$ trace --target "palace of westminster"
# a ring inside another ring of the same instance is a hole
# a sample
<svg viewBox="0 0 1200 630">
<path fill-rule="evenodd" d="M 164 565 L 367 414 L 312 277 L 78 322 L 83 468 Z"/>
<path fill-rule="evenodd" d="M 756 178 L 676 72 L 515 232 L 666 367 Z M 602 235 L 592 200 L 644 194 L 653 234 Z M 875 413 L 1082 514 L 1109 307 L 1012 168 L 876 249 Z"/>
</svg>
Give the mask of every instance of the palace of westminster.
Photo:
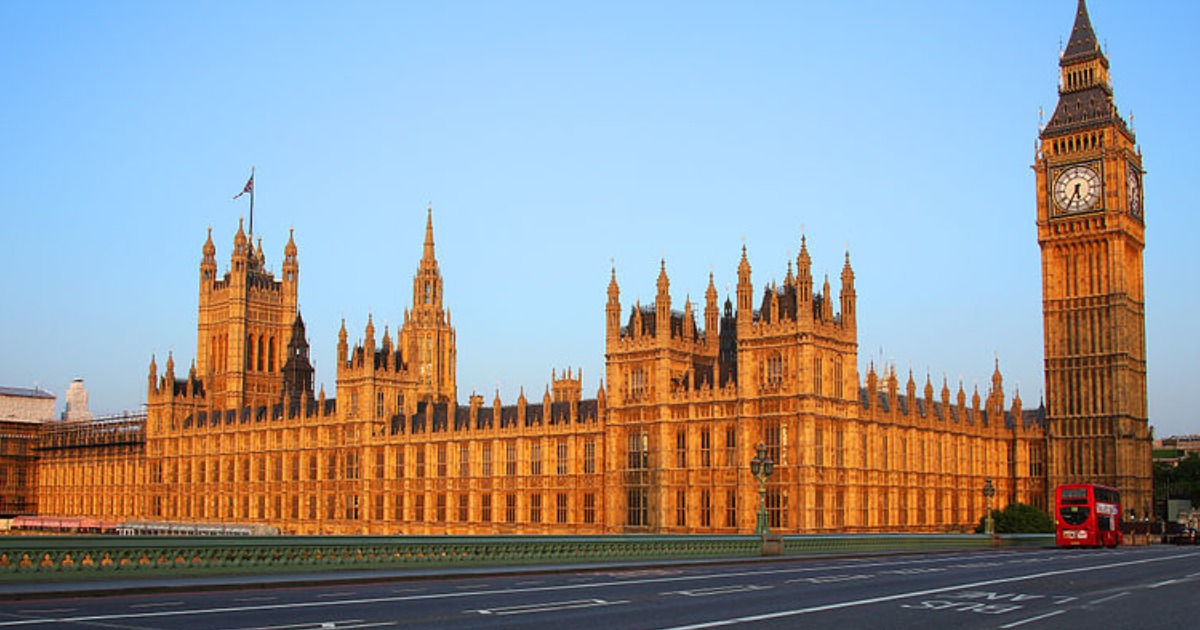
<svg viewBox="0 0 1200 630">
<path fill-rule="evenodd" d="M 1116 486 L 1137 513 L 1152 502 L 1144 330 L 1142 167 L 1133 132 L 1115 109 L 1108 67 L 1082 0 L 1062 59 L 1059 103 L 1041 132 L 1036 162 L 1037 224 L 1042 261 L 1046 401 L 1036 409 L 1023 409 L 1019 394 L 1007 402 L 998 366 L 984 395 L 872 366 L 859 378 L 855 276 L 847 254 L 835 295 L 828 279 L 816 286 L 804 238 L 783 282 L 753 285 L 750 259 L 743 248 L 735 294 L 720 301 L 711 274 L 703 304 L 673 302 L 664 263 L 653 304 L 623 305 L 615 270 L 606 290 L 606 375 L 594 397 L 585 397 L 578 372 L 555 373 L 542 399 L 457 398 L 456 337 L 443 303 L 445 289 L 435 253 L 432 209 L 402 326 L 380 333 L 368 316 L 361 343 L 350 345 L 344 320 L 337 344 L 336 399 L 315 391 L 304 323 L 298 310 L 299 251 L 289 235 L 279 278 L 267 270 L 263 248 L 239 227 L 223 274 L 210 231 L 201 251 L 196 355 L 189 369 L 150 360 L 145 417 L 1 424 L 3 465 L 24 467 L 5 473 L 8 512 L 121 520 L 262 523 L 288 533 L 451 534 L 528 533 L 746 533 L 754 531 L 759 493 L 748 463 L 761 443 L 776 466 L 765 487 L 770 527 L 780 532 L 960 531 L 974 526 L 986 510 L 981 490 L 989 478 L 996 488 L 996 509 L 1017 501 L 1045 508 L 1057 483 L 1086 481 Z"/>
</svg>

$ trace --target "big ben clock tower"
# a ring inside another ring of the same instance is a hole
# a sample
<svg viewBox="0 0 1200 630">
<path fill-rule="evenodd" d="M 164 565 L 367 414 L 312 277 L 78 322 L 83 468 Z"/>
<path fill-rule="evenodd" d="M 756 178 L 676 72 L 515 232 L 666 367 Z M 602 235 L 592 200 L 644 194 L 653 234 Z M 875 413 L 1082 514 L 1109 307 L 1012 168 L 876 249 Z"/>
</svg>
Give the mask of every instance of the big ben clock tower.
<svg viewBox="0 0 1200 630">
<path fill-rule="evenodd" d="M 1037 225 L 1042 264 L 1046 408 L 1050 491 L 1060 483 L 1091 482 L 1119 488 L 1126 509 L 1141 514 L 1151 506 L 1151 450 L 1147 415 L 1143 277 L 1144 219 L 1142 188 L 1142 157 L 1133 133 L 1115 108 L 1107 56 L 1099 47 L 1084 0 L 1079 0 L 1073 31 L 1061 59 L 1059 101 L 1052 117 L 1040 133 L 1040 148 L 1035 165 L 1037 192 Z"/>
</svg>

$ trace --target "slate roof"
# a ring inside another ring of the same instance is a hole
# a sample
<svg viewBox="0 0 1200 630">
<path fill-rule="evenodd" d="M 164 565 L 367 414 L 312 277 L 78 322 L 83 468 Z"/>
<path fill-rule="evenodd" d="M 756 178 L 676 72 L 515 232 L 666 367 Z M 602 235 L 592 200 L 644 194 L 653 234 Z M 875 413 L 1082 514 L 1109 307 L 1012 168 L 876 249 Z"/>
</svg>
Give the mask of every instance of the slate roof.
<svg viewBox="0 0 1200 630">
<path fill-rule="evenodd" d="M 29 398 L 48 399 L 54 399 L 57 397 L 54 394 L 38 388 L 27 388 L 0 386 L 0 395 Z"/>
<path fill-rule="evenodd" d="M 1043 133 L 1047 135 L 1073 131 L 1093 124 L 1114 122 L 1123 130 L 1128 132 L 1125 122 L 1118 114 L 1110 88 L 1106 85 L 1094 85 L 1081 90 L 1061 93 L 1057 106 Z M 1091 24 L 1084 0 L 1080 0 L 1071 37 L 1060 61 L 1061 67 L 1098 57 L 1107 68 L 1107 60 L 1101 50 Z"/>
<path fill-rule="evenodd" d="M 1090 23 L 1090 19 L 1087 9 L 1085 0 L 1079 0 L 1076 17 L 1069 42 L 1063 54 L 1062 63 L 1067 63 L 1085 59 L 1090 56 L 1100 54 L 1100 48 L 1093 29 Z"/>
<path fill-rule="evenodd" d="M 1127 130 L 1125 122 L 1119 115 L 1113 102 L 1111 93 L 1103 86 L 1097 85 L 1080 91 L 1061 94 L 1053 115 L 1043 132 L 1044 135 L 1071 131 L 1096 124 L 1114 122 L 1123 130 Z"/>
</svg>

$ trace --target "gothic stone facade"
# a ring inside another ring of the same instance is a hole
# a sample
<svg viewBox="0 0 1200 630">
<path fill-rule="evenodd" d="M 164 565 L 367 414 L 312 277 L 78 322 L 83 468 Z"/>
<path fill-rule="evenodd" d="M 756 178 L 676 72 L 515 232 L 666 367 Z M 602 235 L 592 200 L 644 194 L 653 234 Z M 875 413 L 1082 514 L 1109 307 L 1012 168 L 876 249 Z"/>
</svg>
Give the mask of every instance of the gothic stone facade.
<svg viewBox="0 0 1200 630">
<path fill-rule="evenodd" d="M 806 244 L 781 287 L 768 286 L 758 309 L 751 302 L 750 264 L 744 254 L 739 270 L 736 310 L 728 299 L 720 316 L 711 277 L 701 330 L 689 305 L 673 312 L 664 263 L 653 308 L 633 307 L 624 325 L 615 271 L 609 287 L 607 385 L 585 400 L 578 372 L 556 373 L 539 403 L 520 396 L 514 405 L 472 394 L 466 406 L 456 404 L 455 335 L 443 302 L 430 213 L 411 302 L 395 335 L 367 321 L 362 342 L 351 347 L 344 323 L 338 335 L 337 401 L 314 392 L 304 324 L 294 305 L 298 249 L 289 237 L 282 280 L 265 271 L 264 255 L 239 228 L 227 274 L 217 279 L 211 234 L 201 252 L 198 360 L 181 379 L 170 356 L 163 374 L 151 360 L 145 425 L 61 423 L 47 432 L 42 442 L 41 512 L 125 519 L 266 523 L 296 533 L 459 533 L 747 532 L 753 529 L 757 487 L 746 465 L 761 441 L 778 465 L 766 491 L 772 525 L 782 531 L 941 531 L 968 528 L 984 510 L 980 491 L 986 478 L 995 480 L 1002 506 L 1013 500 L 1045 505 L 1044 436 L 1037 414 L 1022 412 L 1018 396 L 1007 410 L 998 370 L 985 403 L 976 391 L 969 406 L 961 385 L 953 402 L 945 382 L 938 400 L 928 379 L 919 399 L 911 374 L 902 393 L 894 369 L 858 379 L 853 272 L 846 257 L 837 313 L 828 282 L 814 293 Z"/>
<path fill-rule="evenodd" d="M 1079 479 L 1107 481 L 1136 496 L 1149 484 L 1149 452 L 1140 452 L 1145 425 L 1144 352 L 1142 342 L 1140 156 L 1132 149 L 1132 134 L 1113 117 L 1082 120 L 1079 108 L 1110 104 L 1103 55 L 1076 52 L 1091 31 L 1083 3 L 1064 59 L 1064 103 L 1044 132 L 1038 164 L 1039 234 L 1043 245 L 1048 409 L 1023 410 L 1018 395 L 1007 404 L 998 365 L 984 395 L 925 379 L 922 387 L 890 366 L 858 372 L 855 276 L 847 254 L 836 298 L 827 278 L 817 290 L 805 241 L 783 280 L 760 287 L 758 304 L 744 247 L 735 298 L 719 305 L 711 274 L 699 323 L 691 301 L 674 310 L 664 261 L 654 304 L 623 306 L 614 268 L 605 309 L 607 374 L 594 399 L 583 399 L 581 374 L 555 372 L 539 403 L 521 395 L 513 405 L 471 394 L 465 407 L 457 404 L 455 339 L 434 249 L 432 214 L 402 326 L 379 337 L 370 317 L 362 341 L 351 346 L 343 322 L 337 349 L 337 401 L 315 392 L 303 322 L 296 309 L 298 250 L 289 237 L 280 280 L 265 270 L 264 255 L 238 227 L 228 272 L 218 280 L 211 233 L 201 261 L 197 359 L 182 379 L 169 356 L 163 374 L 151 360 L 145 422 L 116 430 L 98 425 L 86 440 L 52 427 L 42 438 L 39 512 L 112 518 L 265 523 L 295 533 L 460 533 L 751 532 L 759 491 L 747 465 L 761 442 L 777 467 L 765 488 L 770 524 L 782 532 L 963 530 L 984 514 L 983 484 L 990 477 L 997 489 L 994 508 L 1021 501 L 1046 508 L 1053 483 Z M 1051 210 L 1075 203 L 1075 183 L 1104 191 L 1085 212 Z M 1091 344 L 1114 344 L 1096 358 Z M 1103 172 L 1101 184 L 1092 184 L 1087 172 Z"/>
<path fill-rule="evenodd" d="M 1108 59 L 1099 46 L 1085 4 L 1080 0 L 1072 34 L 1061 59 L 1060 97 L 1055 112 L 1042 131 L 1036 163 L 1038 238 L 1042 253 L 1047 426 L 1051 465 L 1049 483 L 1096 482 L 1120 488 L 1127 508 L 1148 515 L 1152 505 L 1151 470 L 1151 439 L 1147 412 L 1143 269 L 1144 225 L 1142 157 L 1132 130 L 1120 116 L 1113 101 Z"/>
</svg>

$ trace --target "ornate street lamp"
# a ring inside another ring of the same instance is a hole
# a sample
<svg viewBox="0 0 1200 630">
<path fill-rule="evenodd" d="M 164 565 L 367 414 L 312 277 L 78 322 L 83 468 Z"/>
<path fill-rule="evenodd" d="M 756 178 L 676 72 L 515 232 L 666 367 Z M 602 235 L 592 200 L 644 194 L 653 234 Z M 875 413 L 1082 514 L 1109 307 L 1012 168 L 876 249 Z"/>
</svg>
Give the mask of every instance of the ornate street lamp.
<svg viewBox="0 0 1200 630">
<path fill-rule="evenodd" d="M 767 448 L 761 442 L 756 448 L 756 457 L 751 460 L 750 465 L 752 474 L 759 484 L 759 506 L 757 514 L 757 521 L 755 533 L 760 536 L 768 533 L 768 515 L 766 505 L 766 495 L 765 482 L 773 472 L 774 461 L 767 455 Z"/>
<path fill-rule="evenodd" d="M 994 521 L 992 511 L 992 500 L 996 493 L 996 491 L 991 478 L 987 478 L 982 491 L 986 501 L 985 534 L 990 535 L 994 535 Z"/>
</svg>

